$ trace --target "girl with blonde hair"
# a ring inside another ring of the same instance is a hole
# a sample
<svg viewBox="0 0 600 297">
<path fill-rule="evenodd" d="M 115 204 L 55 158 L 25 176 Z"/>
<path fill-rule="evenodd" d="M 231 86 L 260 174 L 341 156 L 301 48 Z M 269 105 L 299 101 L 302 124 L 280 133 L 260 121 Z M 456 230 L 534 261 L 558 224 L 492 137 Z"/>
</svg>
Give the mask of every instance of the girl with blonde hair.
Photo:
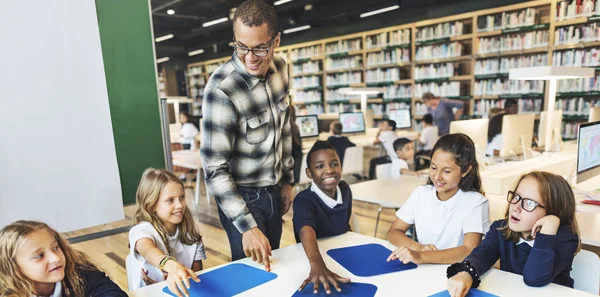
<svg viewBox="0 0 600 297">
<path fill-rule="evenodd" d="M 82 253 L 71 248 L 66 241 L 57 232 L 44 223 L 33 221 L 16 221 L 0 230 L 0 297 L 29 297 L 33 296 L 74 297 L 86 296 L 99 297 L 127 297 L 125 293 L 101 271 Z"/>
<path fill-rule="evenodd" d="M 137 205 L 134 221 L 135 226 L 129 232 L 130 253 L 127 263 L 130 291 L 157 282 L 167 279 L 169 290 L 179 296 L 188 296 L 187 290 L 190 286 L 189 277 L 198 283 L 199 279 L 194 272 L 202 270 L 202 260 L 206 259 L 203 242 L 190 211 L 186 205 L 184 187 L 182 182 L 171 172 L 149 168 L 143 174 L 136 193 Z"/>
</svg>

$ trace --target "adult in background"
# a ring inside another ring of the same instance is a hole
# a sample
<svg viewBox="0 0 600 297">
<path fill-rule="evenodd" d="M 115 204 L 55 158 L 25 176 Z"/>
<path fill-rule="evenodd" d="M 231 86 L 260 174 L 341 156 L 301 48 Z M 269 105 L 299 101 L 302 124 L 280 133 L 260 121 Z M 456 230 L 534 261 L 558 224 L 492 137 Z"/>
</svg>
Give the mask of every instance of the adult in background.
<svg viewBox="0 0 600 297">
<path fill-rule="evenodd" d="M 438 127 L 439 132 L 439 136 L 449 133 L 450 122 L 454 120 L 458 120 L 462 116 L 464 108 L 464 103 L 460 101 L 455 100 L 443 99 L 437 96 L 430 92 L 426 92 L 423 96 L 423 101 L 427 107 L 427 112 L 433 116 L 434 125 Z M 456 109 L 456 112 L 453 110 Z"/>
<path fill-rule="evenodd" d="M 289 209 L 292 201 L 290 184 L 294 182 L 293 174 L 292 143 L 288 90 L 288 79 L 285 61 L 274 55 L 274 50 L 281 44 L 277 17 L 274 7 L 263 0 L 247 0 L 238 7 L 233 18 L 234 52 L 230 60 L 218 68 L 211 76 L 206 86 L 203 103 L 203 131 L 201 147 L 201 154 L 209 190 L 217 201 L 220 220 L 228 236 L 233 260 L 250 257 L 270 270 L 270 250 L 279 248 L 282 231 L 282 217 Z"/>
</svg>

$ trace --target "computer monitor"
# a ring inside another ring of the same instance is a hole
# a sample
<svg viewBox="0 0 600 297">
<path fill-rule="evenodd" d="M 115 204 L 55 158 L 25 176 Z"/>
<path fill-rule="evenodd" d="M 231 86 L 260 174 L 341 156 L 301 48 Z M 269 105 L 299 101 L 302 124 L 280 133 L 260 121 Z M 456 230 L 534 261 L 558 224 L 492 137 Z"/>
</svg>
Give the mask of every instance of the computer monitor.
<svg viewBox="0 0 600 297">
<path fill-rule="evenodd" d="M 407 108 L 407 109 L 390 110 L 388 114 L 388 118 L 396 122 L 396 128 L 399 129 L 408 129 L 412 127 L 412 123 L 411 110 Z"/>
<path fill-rule="evenodd" d="M 476 119 L 456 121 L 452 121 L 450 124 L 450 133 L 461 133 L 465 134 L 470 137 L 480 152 L 485 152 L 487 147 L 488 141 L 488 133 L 489 119 L 484 118 L 482 119 Z"/>
<path fill-rule="evenodd" d="M 590 112 L 588 120 L 588 122 L 595 122 L 600 121 L 600 107 L 592 107 L 594 108 L 590 108 Z"/>
<path fill-rule="evenodd" d="M 532 141 L 533 135 L 535 116 L 534 114 L 522 114 L 520 115 L 506 115 L 503 117 L 502 132 L 502 143 L 500 151 L 500 157 L 506 157 L 523 154 L 525 149 L 530 149 Z"/>
<path fill-rule="evenodd" d="M 551 121 L 552 132 L 553 138 L 557 137 L 561 140 L 561 134 L 563 114 L 563 110 L 555 110 L 553 115 L 553 119 Z M 540 115 L 540 119 L 538 131 L 538 143 L 537 141 L 538 146 L 545 146 L 546 142 L 546 129 L 548 117 L 547 115 L 547 111 L 543 111 Z"/>
<path fill-rule="evenodd" d="M 330 124 L 335 121 L 339 120 L 339 113 L 323 113 L 317 115 L 318 119 L 318 125 L 319 133 L 329 133 L 330 131 Z"/>
<path fill-rule="evenodd" d="M 577 162 L 577 175 L 576 180 L 578 184 L 593 177 L 600 174 L 600 121 L 595 122 L 587 123 L 583 123 L 579 126 L 578 133 Z"/>
<path fill-rule="evenodd" d="M 365 133 L 365 121 L 364 116 L 362 112 L 354 112 L 352 113 L 340 113 L 340 121 L 343 126 L 343 133 Z"/>
<path fill-rule="evenodd" d="M 300 133 L 301 138 L 316 137 L 317 137 L 319 133 L 318 126 L 318 119 L 316 115 L 308 115 L 306 116 L 297 116 L 296 119 L 296 123 L 299 127 Z"/>
</svg>

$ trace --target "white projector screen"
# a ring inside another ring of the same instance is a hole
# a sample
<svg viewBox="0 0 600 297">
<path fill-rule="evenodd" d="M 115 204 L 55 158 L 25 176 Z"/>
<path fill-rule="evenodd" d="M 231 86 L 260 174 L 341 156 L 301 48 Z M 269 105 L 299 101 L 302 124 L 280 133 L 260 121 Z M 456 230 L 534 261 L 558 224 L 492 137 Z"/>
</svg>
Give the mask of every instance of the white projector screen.
<svg viewBox="0 0 600 297">
<path fill-rule="evenodd" d="M 61 232 L 71 231 L 124 219 L 120 181 L 115 149 L 96 12 L 95 1 L 89 0 L 32 1 L 8 0 L 2 2 L 0 13 L 0 39 L 2 43 L 0 49 L 0 228 L 15 220 L 28 219 L 44 221 Z"/>
</svg>

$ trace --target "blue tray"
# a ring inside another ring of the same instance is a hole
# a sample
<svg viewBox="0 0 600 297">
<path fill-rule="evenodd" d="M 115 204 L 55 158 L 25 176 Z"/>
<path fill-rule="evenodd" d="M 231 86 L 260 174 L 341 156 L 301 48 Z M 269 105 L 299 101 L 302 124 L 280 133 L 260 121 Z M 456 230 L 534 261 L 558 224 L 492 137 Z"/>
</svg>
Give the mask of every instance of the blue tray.
<svg viewBox="0 0 600 297">
<path fill-rule="evenodd" d="M 416 268 L 418 266 L 413 263 L 404 264 L 397 260 L 388 262 L 386 261 L 392 251 L 379 244 L 367 244 L 361 245 L 328 250 L 327 252 L 328 255 L 350 272 L 356 276 L 365 277 L 373 276 Z"/>
<path fill-rule="evenodd" d="M 314 285 L 313 283 L 309 283 L 302 291 L 297 291 L 291 296 L 294 297 L 310 296 L 313 297 L 331 297 L 335 296 L 340 297 L 374 297 L 377 290 L 377 288 L 375 285 L 362 283 L 350 282 L 352 283 L 340 284 L 341 292 L 338 292 L 332 285 L 330 289 L 332 294 L 326 294 L 325 290 L 321 284 L 316 295 L 313 293 Z"/>
</svg>

